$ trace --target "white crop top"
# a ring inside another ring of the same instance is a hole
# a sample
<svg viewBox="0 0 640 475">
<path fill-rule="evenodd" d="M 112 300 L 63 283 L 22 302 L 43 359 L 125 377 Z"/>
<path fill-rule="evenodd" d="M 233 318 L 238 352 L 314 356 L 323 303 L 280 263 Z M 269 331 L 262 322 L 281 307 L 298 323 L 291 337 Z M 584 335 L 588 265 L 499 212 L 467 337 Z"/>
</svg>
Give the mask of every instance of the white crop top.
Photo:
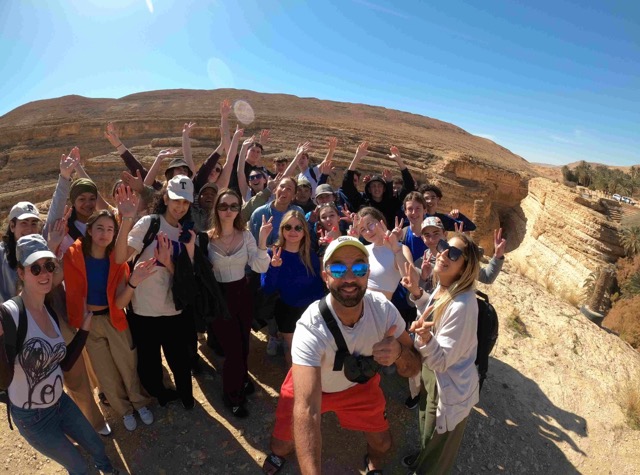
<svg viewBox="0 0 640 475">
<path fill-rule="evenodd" d="M 387 246 L 376 246 L 370 244 L 366 246 L 369 253 L 369 259 L 370 271 L 367 288 L 384 292 L 394 293 L 402 277 L 396 265 L 394 254 Z"/>
<path fill-rule="evenodd" d="M 246 230 L 243 233 L 243 241 L 231 254 L 226 255 L 223 250 L 213 244 L 209 240 L 208 249 L 208 255 L 209 259 L 212 264 L 213 271 L 217 281 L 223 283 L 234 282 L 242 279 L 245 275 L 245 269 L 248 264 L 255 273 L 264 273 L 268 270 L 271 260 L 266 249 L 262 250 L 258 248 L 255 240 L 250 231 Z"/>
<path fill-rule="evenodd" d="M 49 407 L 55 404 L 63 393 L 63 373 L 59 363 L 66 357 L 66 345 L 54 320 L 49 316 L 53 326 L 59 334 L 53 338 L 44 334 L 27 310 L 28 327 L 24 342 L 20 353 L 16 355 L 14 367 L 14 375 L 8 389 L 9 398 L 12 404 L 22 409 L 41 409 Z M 3 304 L 10 313 L 17 328 L 19 323 L 19 311 L 17 305 L 12 301 L 8 301 Z"/>
</svg>

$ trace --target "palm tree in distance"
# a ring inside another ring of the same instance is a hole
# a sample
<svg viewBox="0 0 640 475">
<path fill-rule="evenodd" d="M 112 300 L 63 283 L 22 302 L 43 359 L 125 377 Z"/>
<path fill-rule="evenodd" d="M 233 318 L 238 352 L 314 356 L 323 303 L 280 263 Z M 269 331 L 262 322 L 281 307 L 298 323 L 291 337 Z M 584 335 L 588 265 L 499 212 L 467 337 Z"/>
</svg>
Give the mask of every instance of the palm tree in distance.
<svg viewBox="0 0 640 475">
<path fill-rule="evenodd" d="M 631 257 L 637 254 L 640 254 L 640 226 L 634 226 L 623 229 L 622 234 L 620 241 L 624 249 L 627 256 Z"/>
</svg>

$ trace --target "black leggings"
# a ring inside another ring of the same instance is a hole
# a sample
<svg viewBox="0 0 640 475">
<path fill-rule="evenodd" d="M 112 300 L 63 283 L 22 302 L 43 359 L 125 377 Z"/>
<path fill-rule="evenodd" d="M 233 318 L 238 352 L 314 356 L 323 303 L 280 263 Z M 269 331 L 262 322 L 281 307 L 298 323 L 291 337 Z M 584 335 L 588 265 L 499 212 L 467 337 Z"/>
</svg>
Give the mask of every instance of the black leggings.
<svg viewBox="0 0 640 475">
<path fill-rule="evenodd" d="M 163 380 L 161 348 L 173 375 L 177 392 L 184 403 L 192 400 L 193 396 L 190 364 L 189 345 L 190 328 L 189 315 L 181 314 L 173 316 L 164 316 L 152 317 L 137 315 L 131 312 L 128 318 L 133 339 L 137 348 L 138 360 L 137 368 L 140 380 L 146 390 L 154 397 L 161 399 L 166 391 Z"/>
</svg>

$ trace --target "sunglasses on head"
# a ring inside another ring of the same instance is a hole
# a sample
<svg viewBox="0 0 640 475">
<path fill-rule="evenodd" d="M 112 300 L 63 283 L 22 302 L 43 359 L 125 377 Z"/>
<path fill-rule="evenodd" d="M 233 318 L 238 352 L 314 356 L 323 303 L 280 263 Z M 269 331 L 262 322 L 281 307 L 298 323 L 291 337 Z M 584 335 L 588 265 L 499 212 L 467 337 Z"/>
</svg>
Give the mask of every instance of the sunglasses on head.
<svg viewBox="0 0 640 475">
<path fill-rule="evenodd" d="M 297 232 L 302 232 L 303 230 L 303 226 L 299 225 L 292 226 L 291 224 L 285 224 L 283 227 L 284 230 L 287 231 L 295 230 Z"/>
<path fill-rule="evenodd" d="M 464 252 L 454 246 L 450 246 L 447 241 L 441 239 L 437 245 L 437 251 L 440 253 L 446 252 L 444 251 L 449 250 L 448 254 L 448 258 L 453 262 L 457 261 L 462 255 L 464 258 Z"/>
<path fill-rule="evenodd" d="M 40 275 L 43 269 L 47 271 L 49 273 L 54 273 L 57 267 L 54 261 L 47 261 L 42 266 L 39 264 L 34 264 L 30 266 L 30 271 L 34 277 Z"/>
<path fill-rule="evenodd" d="M 355 263 L 350 266 L 342 263 L 334 263 L 325 265 L 325 271 L 330 274 L 334 278 L 339 279 L 344 277 L 350 270 L 354 276 L 359 278 L 365 276 L 369 270 L 369 264 L 365 263 Z"/>
<path fill-rule="evenodd" d="M 236 203 L 230 205 L 226 203 L 221 203 L 216 206 L 217 211 L 226 211 L 239 212 L 240 210 L 240 205 Z"/>
<path fill-rule="evenodd" d="M 248 181 L 256 181 L 263 177 L 261 176 L 263 175 L 250 175 L 248 179 L 250 180 Z"/>
</svg>

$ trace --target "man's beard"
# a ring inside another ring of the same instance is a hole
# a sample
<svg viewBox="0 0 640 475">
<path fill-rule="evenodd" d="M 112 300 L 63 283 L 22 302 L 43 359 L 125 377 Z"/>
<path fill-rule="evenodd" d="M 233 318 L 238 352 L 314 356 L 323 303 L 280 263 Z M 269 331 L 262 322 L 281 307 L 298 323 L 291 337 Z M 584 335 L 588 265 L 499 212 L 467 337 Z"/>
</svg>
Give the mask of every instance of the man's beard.
<svg viewBox="0 0 640 475">
<path fill-rule="evenodd" d="M 329 289 L 331 294 L 336 301 L 345 307 L 349 307 L 349 308 L 357 306 L 362 300 L 364 296 L 366 291 L 366 287 L 362 287 L 354 283 L 350 283 L 348 284 L 343 284 L 336 287 L 330 287 Z M 345 295 L 340 292 L 340 290 L 345 287 L 353 287 L 358 288 L 356 292 L 345 296 Z"/>
</svg>

